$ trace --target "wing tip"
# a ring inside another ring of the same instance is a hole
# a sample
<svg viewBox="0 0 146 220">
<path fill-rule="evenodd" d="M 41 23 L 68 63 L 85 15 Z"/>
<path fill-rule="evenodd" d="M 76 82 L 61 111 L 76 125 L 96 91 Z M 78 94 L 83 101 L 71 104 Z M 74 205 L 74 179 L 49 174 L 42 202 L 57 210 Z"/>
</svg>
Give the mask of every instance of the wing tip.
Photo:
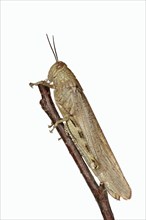
<svg viewBox="0 0 146 220">
<path fill-rule="evenodd" d="M 114 198 L 118 200 L 120 200 L 120 198 L 125 199 L 123 200 L 127 200 L 131 198 L 132 194 L 131 189 L 130 189 L 127 191 L 123 193 L 116 193 L 108 189 L 109 194 Z"/>
<path fill-rule="evenodd" d="M 129 186 L 124 188 L 124 187 L 117 189 L 114 187 L 113 189 L 109 184 L 105 184 L 105 187 L 110 195 L 114 198 L 118 200 L 120 200 L 120 198 L 121 198 L 125 200 L 127 200 L 131 198 L 132 194 L 131 188 Z"/>
</svg>

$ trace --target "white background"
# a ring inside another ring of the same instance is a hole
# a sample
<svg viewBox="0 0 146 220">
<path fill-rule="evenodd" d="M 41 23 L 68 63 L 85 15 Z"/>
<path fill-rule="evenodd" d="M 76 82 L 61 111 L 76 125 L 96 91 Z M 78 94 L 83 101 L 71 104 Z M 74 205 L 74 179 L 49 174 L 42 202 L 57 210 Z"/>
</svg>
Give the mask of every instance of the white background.
<svg viewBox="0 0 146 220">
<path fill-rule="evenodd" d="M 145 219 L 145 161 L 144 134 L 144 35 L 144 1 L 88 1 L 82 2 L 52 1 L 2 1 L 1 18 L 2 23 L 1 30 L 2 64 L 1 68 L 2 108 L 1 182 L 1 219 L 102 219 L 98 206 L 78 169 L 62 141 L 58 141 L 59 136 L 56 131 L 50 135 L 48 127 L 50 121 L 39 105 L 40 95 L 37 88 L 31 89 L 28 84 L 40 80 L 46 79 L 49 68 L 55 61 L 46 38 L 46 32 L 50 37 L 55 34 L 55 38 L 59 59 L 67 63 L 69 67 L 75 74 L 79 80 L 118 161 L 132 189 L 132 199 L 127 201 L 123 200 L 117 201 L 109 196 L 112 209 L 116 219 Z"/>
</svg>

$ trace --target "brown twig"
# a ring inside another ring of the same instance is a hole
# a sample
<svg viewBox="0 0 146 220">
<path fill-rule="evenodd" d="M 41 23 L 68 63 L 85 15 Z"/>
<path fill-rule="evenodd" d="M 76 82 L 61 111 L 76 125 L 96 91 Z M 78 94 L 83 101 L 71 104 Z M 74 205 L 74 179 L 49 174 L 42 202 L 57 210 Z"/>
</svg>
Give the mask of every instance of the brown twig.
<svg viewBox="0 0 146 220">
<path fill-rule="evenodd" d="M 100 208 L 104 220 L 114 220 L 114 217 L 109 203 L 108 196 L 103 184 L 102 183 L 99 187 L 95 181 L 94 177 L 92 175 L 83 159 L 72 140 L 71 139 L 65 132 L 63 123 L 60 123 L 56 128 L 67 147 L 69 151 L 77 165 L 84 178 L 93 194 Z M 40 84 L 41 85 L 38 85 L 42 98 L 40 102 L 41 105 L 43 109 L 49 117 L 53 123 L 53 124 L 60 119 L 59 115 L 52 100 L 50 93 L 50 89 L 49 88 L 45 86 Z"/>
</svg>

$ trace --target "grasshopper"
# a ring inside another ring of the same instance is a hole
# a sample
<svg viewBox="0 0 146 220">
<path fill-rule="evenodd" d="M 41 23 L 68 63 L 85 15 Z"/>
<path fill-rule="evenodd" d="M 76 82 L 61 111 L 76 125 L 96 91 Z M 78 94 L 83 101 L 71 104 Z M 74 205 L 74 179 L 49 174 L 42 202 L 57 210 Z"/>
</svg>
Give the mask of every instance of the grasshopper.
<svg viewBox="0 0 146 220">
<path fill-rule="evenodd" d="M 50 41 L 47 34 L 46 35 L 51 49 L 54 55 L 56 61 L 51 67 L 48 73 L 48 77 L 45 81 L 41 81 L 30 85 L 35 85 L 42 84 L 51 88 L 54 89 L 54 95 L 55 101 L 63 117 L 62 119 L 58 121 L 54 126 L 55 128 L 60 122 L 64 122 L 66 132 L 70 135 L 76 146 L 79 151 L 87 164 L 91 169 L 100 182 L 104 184 L 106 189 L 112 197 L 119 200 L 121 196 L 124 199 L 131 199 L 131 190 L 125 178 L 115 157 L 108 143 L 98 122 L 88 101 L 79 82 L 73 73 L 64 62 L 58 60 L 58 57 L 53 36 L 53 47 Z"/>
</svg>

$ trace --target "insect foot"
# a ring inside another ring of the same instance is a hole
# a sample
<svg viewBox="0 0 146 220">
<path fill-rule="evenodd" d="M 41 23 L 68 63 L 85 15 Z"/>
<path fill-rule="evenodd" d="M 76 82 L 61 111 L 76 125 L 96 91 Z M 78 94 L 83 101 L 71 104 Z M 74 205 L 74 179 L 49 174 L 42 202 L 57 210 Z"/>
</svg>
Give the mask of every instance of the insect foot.
<svg viewBox="0 0 146 220">
<path fill-rule="evenodd" d="M 60 119 L 54 124 L 53 123 L 49 126 L 47 127 L 51 128 L 53 126 L 52 130 L 50 130 L 50 133 L 52 133 L 55 128 L 61 123 L 66 122 L 67 119 L 65 118 L 67 117 Z"/>
<path fill-rule="evenodd" d="M 37 83 L 29 83 L 30 87 L 34 88 L 32 87 L 35 86 L 42 85 L 50 88 L 54 88 L 55 87 L 51 84 L 47 82 L 48 79 L 45 80 L 36 82 Z"/>
</svg>

